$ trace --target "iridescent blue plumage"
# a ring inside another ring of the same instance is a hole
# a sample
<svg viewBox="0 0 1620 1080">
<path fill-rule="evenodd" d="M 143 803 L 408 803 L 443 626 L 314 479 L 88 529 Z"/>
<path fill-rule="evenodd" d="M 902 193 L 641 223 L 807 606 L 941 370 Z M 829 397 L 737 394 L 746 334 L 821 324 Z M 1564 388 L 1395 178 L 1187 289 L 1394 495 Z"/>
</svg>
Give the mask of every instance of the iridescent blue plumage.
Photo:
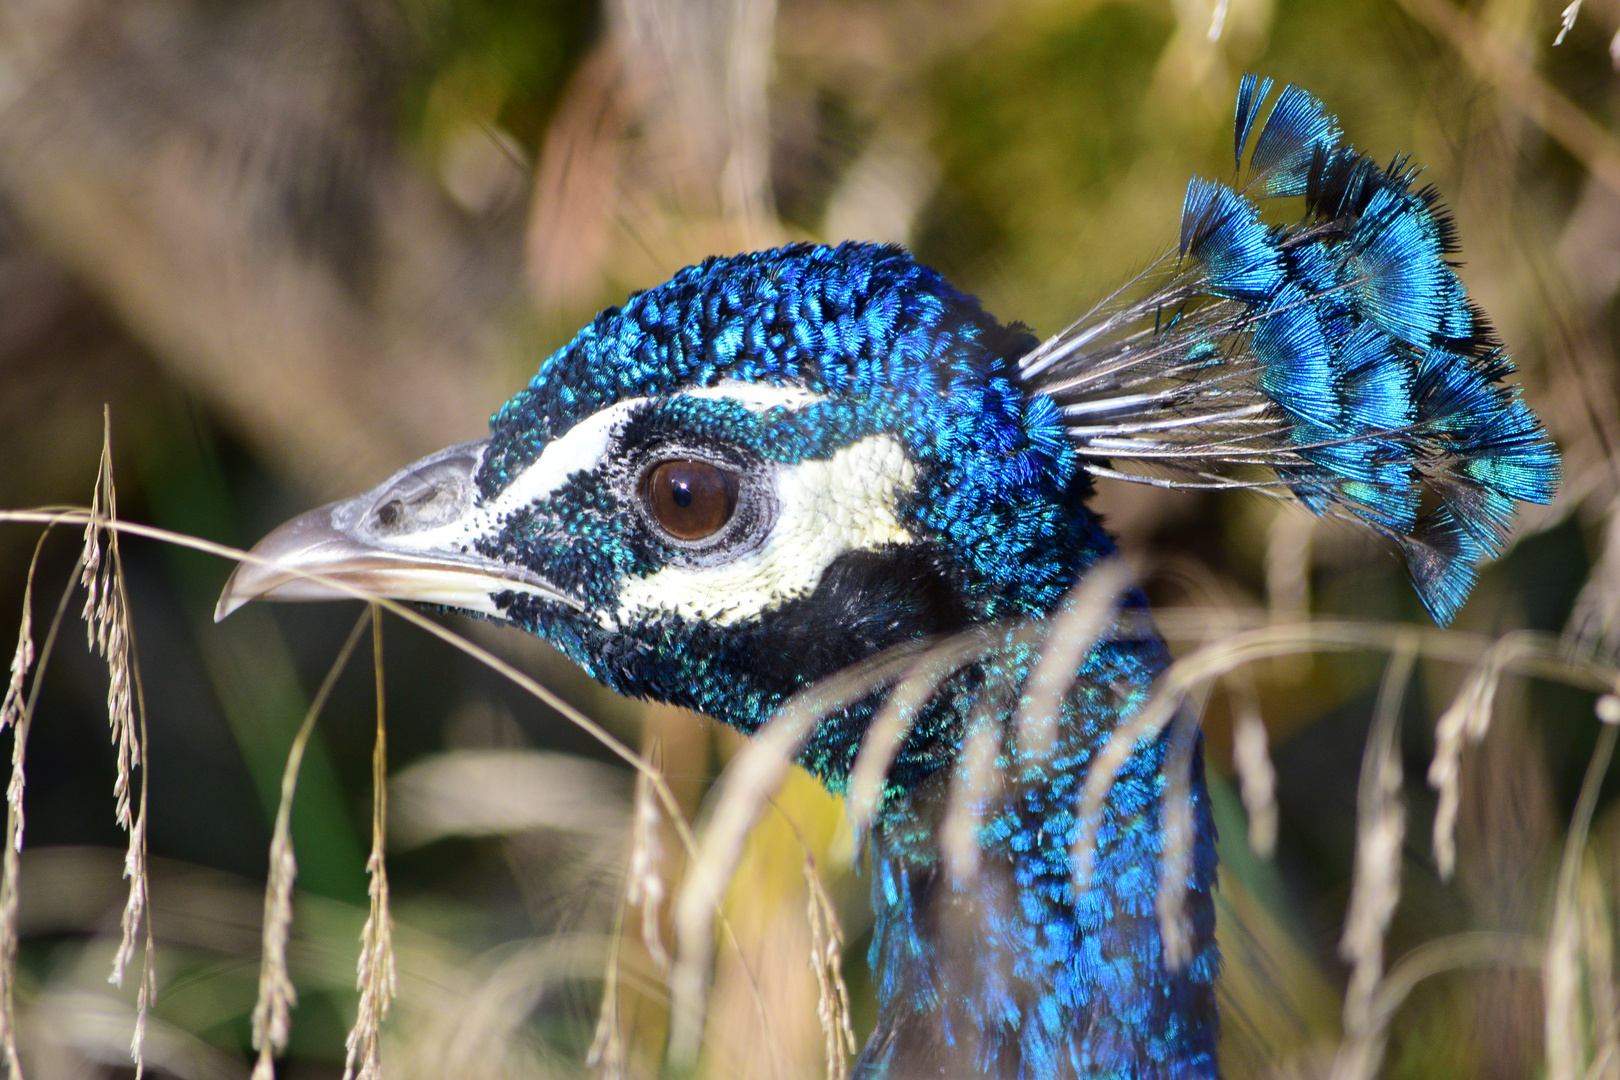
<svg viewBox="0 0 1620 1080">
<path fill-rule="evenodd" d="M 906 715 L 869 828 L 878 1024 L 855 1069 L 862 1079 L 969 1076 L 1141 1080 L 1216 1077 L 1215 838 L 1196 729 L 1180 722 L 1133 745 L 1094 821 L 1080 821 L 1079 790 L 1111 737 L 1138 716 L 1169 659 L 1134 592 L 1077 647 L 1078 665 L 1036 736 L 1022 719 L 1047 642 L 1115 548 L 1087 504 L 1095 477 L 1266 492 L 1363 524 L 1400 544 L 1424 604 L 1443 623 L 1464 603 L 1478 564 L 1504 547 L 1517 501 L 1548 501 L 1558 482 L 1558 455 L 1506 376 L 1513 366 L 1452 269 L 1453 226 L 1402 158 L 1383 169 L 1340 142 L 1338 122 L 1307 92 L 1288 86 L 1261 122 L 1270 81 L 1243 79 L 1233 133 L 1241 184 L 1193 179 L 1184 200 L 1178 249 L 1086 318 L 1039 345 L 894 247 L 800 245 L 706 261 L 598 316 L 493 417 L 489 439 L 445 451 L 323 514 L 324 543 L 390 565 L 395 595 L 459 605 L 541 634 L 610 688 L 694 708 L 750 734 L 821 680 L 897 647 L 969 641 Z M 898 677 L 822 708 L 797 757 L 835 793 L 848 791 Z M 947 825 L 966 806 L 973 871 L 946 857 Z M 1271 225 L 1256 199 L 1302 196 L 1303 218 Z M 1096 834 L 1091 873 L 1079 883 L 1070 853 L 1083 828 Z M 1190 838 L 1177 848 L 1170 823 L 1184 807 Z M 986 769 L 964 748 L 987 747 Z"/>
<path fill-rule="evenodd" d="M 479 484 L 491 494 L 582 419 L 626 399 L 686 386 L 791 383 L 818 398 L 797 408 L 754 412 L 721 398 L 652 402 L 642 422 L 722 440 L 774 464 L 820 459 L 878 433 L 898 439 L 918 473 L 894 509 L 910 542 L 836 561 L 809 595 L 783 598 L 742 626 L 661 614 L 632 626 L 587 624 L 550 605 L 514 595 L 504 615 L 545 636 L 615 690 L 684 704 L 752 732 L 794 692 L 890 645 L 1010 618 L 1045 618 L 1082 574 L 1114 548 L 1085 504 L 1091 484 L 1054 401 L 1019 385 L 1018 359 L 1036 344 L 1022 328 L 1003 326 L 899 249 L 849 244 L 834 248 L 802 246 L 708 261 L 602 315 L 542 366 L 531 387 L 497 413 Z M 1186 908 L 1194 942 L 1192 962 L 1171 969 L 1162 962 L 1156 907 L 1164 744 L 1154 740 L 1133 756 L 1109 799 L 1099 840 L 1097 884 L 1077 900 L 1069 855 L 1078 787 L 1090 758 L 1146 695 L 1167 658 L 1157 637 L 1111 639 L 1091 650 L 1061 713 L 1057 747 L 1040 755 L 1021 748 L 1006 718 L 1039 648 L 1008 631 L 1000 644 L 948 676 L 911 722 L 870 834 L 879 1025 L 856 1073 L 862 1076 L 1140 1077 L 1214 1076 L 1213 836 L 1200 774 L 1191 789 L 1200 826 Z M 551 579 L 614 584 L 648 559 L 628 516 L 593 505 L 590 515 L 548 506 L 528 542 L 511 538 L 531 523 L 517 520 L 481 550 L 507 560 L 538 563 L 534 545 L 547 545 Z M 938 836 L 965 727 L 987 694 L 1009 703 L 977 721 L 997 726 L 1004 788 L 983 795 L 982 870 L 967 887 L 952 881 L 942 865 Z M 881 694 L 821 718 L 798 757 L 834 791 L 843 791 Z M 593 523 L 576 541 L 556 537 L 557 521 Z M 602 593 L 591 604 L 611 609 L 616 597 Z"/>
<path fill-rule="evenodd" d="M 1242 487 L 1295 498 L 1315 512 L 1357 519 L 1401 545 L 1420 596 L 1438 621 L 1448 622 L 1471 588 L 1478 563 L 1501 552 L 1516 501 L 1548 502 L 1558 483 L 1558 456 L 1516 389 L 1501 382 L 1513 366 L 1447 260 L 1456 250 L 1454 227 L 1431 188 L 1412 190 L 1418 172 L 1399 157 L 1383 168 L 1339 141 L 1339 123 L 1309 93 L 1287 86 L 1259 128 L 1241 187 L 1195 178 L 1187 188 L 1179 252 L 1139 284 L 1140 296 L 1122 295 L 1024 358 L 1025 379 L 1033 390 L 1053 395 L 1072 419 L 1069 432 L 1098 464 L 1093 473 L 1177 486 Z M 1239 92 L 1234 142 L 1239 169 L 1271 83 L 1246 75 Z M 1303 196 L 1305 216 L 1294 224 L 1266 225 L 1253 198 Z"/>
</svg>

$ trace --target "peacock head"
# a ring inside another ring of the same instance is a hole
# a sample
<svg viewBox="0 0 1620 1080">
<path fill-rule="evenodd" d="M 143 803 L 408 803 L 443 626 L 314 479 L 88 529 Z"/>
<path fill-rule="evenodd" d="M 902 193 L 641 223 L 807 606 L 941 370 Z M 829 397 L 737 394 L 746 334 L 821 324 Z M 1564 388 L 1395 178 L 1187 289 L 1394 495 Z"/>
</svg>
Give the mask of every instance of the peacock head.
<svg viewBox="0 0 1620 1080">
<path fill-rule="evenodd" d="M 304 576 L 315 572 L 382 595 L 450 608 L 515 625 L 547 639 L 601 682 L 623 693 L 677 703 L 752 732 L 787 696 L 822 677 L 899 642 L 1049 609 L 1109 543 L 1084 505 L 1091 484 L 1052 400 L 1020 388 L 1017 362 L 1035 343 L 1021 326 L 1004 326 L 897 247 L 848 244 L 835 248 L 805 245 L 706 261 L 600 315 L 494 415 L 489 437 L 432 454 L 358 497 L 323 507 L 283 525 L 255 548 L 271 565 L 243 564 L 220 598 L 219 617 L 252 598 L 317 599 L 344 595 Z"/>
<path fill-rule="evenodd" d="M 1304 90 L 1287 86 L 1260 120 L 1272 81 L 1245 75 L 1237 99 L 1233 145 L 1240 187 L 1194 178 L 1186 190 L 1179 247 L 1080 321 L 1039 345 L 1021 326 L 1005 326 L 896 247 L 802 245 L 704 262 L 598 316 L 493 417 L 490 437 L 427 457 L 362 496 L 317 510 L 272 532 L 226 587 L 219 615 L 252 598 L 311 599 L 345 594 L 308 573 L 388 596 L 467 611 L 539 633 L 613 689 L 688 706 L 751 732 L 797 689 L 892 645 L 993 620 L 1046 613 L 1111 545 L 1085 504 L 1093 477 L 1272 495 L 1374 531 L 1401 549 L 1421 600 L 1442 624 L 1463 605 L 1481 564 L 1505 549 L 1519 502 L 1549 502 L 1560 480 L 1559 455 L 1509 376 L 1513 362 L 1455 273 L 1453 224 L 1404 157 L 1385 167 L 1341 143 L 1337 120 Z M 860 715 L 842 713 L 819 726 L 806 763 L 836 787 L 860 734 Z M 1307 215 L 1289 226 L 1265 223 L 1261 202 L 1303 196 Z"/>
</svg>

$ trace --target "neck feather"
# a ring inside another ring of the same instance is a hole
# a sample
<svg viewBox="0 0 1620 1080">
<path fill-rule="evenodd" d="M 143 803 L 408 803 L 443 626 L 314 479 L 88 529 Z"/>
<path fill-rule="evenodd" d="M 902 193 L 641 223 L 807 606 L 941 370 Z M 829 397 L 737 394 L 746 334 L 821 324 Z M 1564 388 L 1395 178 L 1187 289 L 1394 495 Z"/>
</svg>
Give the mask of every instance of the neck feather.
<svg viewBox="0 0 1620 1080">
<path fill-rule="evenodd" d="M 963 721 L 969 739 L 975 724 L 990 725 L 1001 755 L 986 775 L 1005 778 L 994 791 L 969 777 L 963 760 L 889 799 L 872 831 L 873 901 L 877 919 L 871 955 L 880 1008 L 878 1027 L 857 1065 L 857 1077 L 1132 1078 L 1214 1078 L 1217 1025 L 1214 986 L 1219 963 L 1214 936 L 1214 829 L 1204 782 L 1201 742 L 1192 734 L 1189 792 L 1194 839 L 1184 914 L 1192 958 L 1172 971 L 1165 963 L 1157 909 L 1164 840 L 1161 828 L 1172 733 L 1139 746 L 1118 776 L 1101 814 L 1091 886 L 1076 899 L 1070 850 L 1076 833 L 1076 803 L 1089 764 L 1119 725 L 1139 709 L 1167 660 L 1162 641 L 1104 641 L 1091 650 L 1064 704 L 1052 753 L 1039 757 L 1018 750 L 1008 717 L 981 714 Z M 966 798 L 978 820 L 979 864 L 970 878 L 954 874 L 941 850 L 954 803 Z M 1032 657 L 1012 644 L 989 667 L 1002 665 L 1019 686 Z"/>
</svg>

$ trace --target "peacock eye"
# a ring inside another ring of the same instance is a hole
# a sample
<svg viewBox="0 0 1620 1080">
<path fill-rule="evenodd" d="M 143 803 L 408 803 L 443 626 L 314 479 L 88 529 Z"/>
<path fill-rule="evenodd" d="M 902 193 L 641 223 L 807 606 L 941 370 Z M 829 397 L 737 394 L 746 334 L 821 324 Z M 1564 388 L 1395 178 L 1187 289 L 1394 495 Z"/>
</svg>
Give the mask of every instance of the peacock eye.
<svg viewBox="0 0 1620 1080">
<path fill-rule="evenodd" d="M 714 535 L 731 520 L 737 504 L 738 480 L 735 474 L 707 462 L 692 460 L 669 460 L 656 465 L 645 474 L 641 489 L 641 498 L 646 509 L 655 521 L 674 538 L 685 541 L 698 541 Z"/>
</svg>

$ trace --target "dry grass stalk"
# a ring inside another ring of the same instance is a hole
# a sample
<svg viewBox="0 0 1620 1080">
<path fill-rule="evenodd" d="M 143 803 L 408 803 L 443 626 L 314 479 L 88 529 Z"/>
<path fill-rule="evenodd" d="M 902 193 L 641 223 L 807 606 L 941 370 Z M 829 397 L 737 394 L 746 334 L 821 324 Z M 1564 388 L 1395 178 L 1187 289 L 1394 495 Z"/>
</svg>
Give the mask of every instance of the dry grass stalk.
<svg viewBox="0 0 1620 1080">
<path fill-rule="evenodd" d="M 1077 801 L 1078 830 L 1070 853 L 1078 892 L 1089 886 L 1101 808 L 1117 775 L 1138 745 L 1168 726 L 1190 691 L 1249 662 L 1315 651 L 1379 650 L 1399 648 L 1452 662 L 1475 662 L 1492 647 L 1505 643 L 1455 631 L 1423 630 L 1380 623 L 1321 620 L 1297 624 L 1256 626 L 1241 630 L 1242 621 L 1225 618 L 1220 625 L 1220 638 L 1175 661 L 1161 678 L 1153 695 L 1130 721 L 1117 727 L 1100 753 L 1093 759 Z M 1500 662 L 1504 669 L 1518 669 L 1580 687 L 1608 688 L 1620 677 L 1614 665 L 1589 654 L 1572 654 L 1557 636 L 1527 631 L 1511 635 L 1511 649 L 1504 649 Z M 1211 632 L 1208 611 L 1169 609 L 1156 613 L 1156 621 L 1182 639 L 1206 638 Z"/>
<path fill-rule="evenodd" d="M 1460 804 L 1461 753 L 1465 742 L 1478 744 L 1488 733 L 1494 702 L 1504 670 L 1531 646 L 1533 639 L 1524 633 L 1511 633 L 1493 644 L 1470 674 L 1455 699 L 1436 723 L 1434 756 L 1427 774 L 1427 782 L 1439 793 L 1433 826 L 1432 845 L 1441 879 L 1449 880 L 1455 868 L 1455 827 Z"/>
<path fill-rule="evenodd" d="M 1620 990 L 1615 984 L 1613 922 L 1602 878 L 1588 860 L 1582 871 L 1580 885 L 1581 938 L 1585 945 L 1584 956 L 1586 967 L 1591 1026 L 1590 1043 L 1593 1048 L 1593 1058 L 1587 1071 L 1587 1080 L 1620 1080 Z"/>
<path fill-rule="evenodd" d="M 23 1074 L 16 1043 L 17 1019 L 15 995 L 18 937 L 17 924 L 19 901 L 19 858 L 23 843 L 26 746 L 43 676 L 72 597 L 74 581 L 65 586 L 41 646 L 36 651 L 32 639 L 32 589 L 40 554 L 50 527 L 37 543 L 25 583 L 18 646 L 15 650 L 6 695 L 0 706 L 0 732 L 9 725 L 14 731 L 11 774 L 7 787 L 7 818 L 3 857 L 3 877 L 0 881 L 0 1051 L 12 1080 L 22 1080 Z M 21 696 L 29 667 L 38 659 L 26 700 Z M 150 951 L 145 982 L 150 984 Z"/>
<path fill-rule="evenodd" d="M 309 575 L 341 592 L 366 600 L 473 659 L 554 710 L 640 773 L 648 767 L 632 749 L 573 705 L 523 671 L 451 629 L 400 603 L 374 596 L 342 580 Z M 827 701 L 843 693 L 850 705 L 897 675 L 926 646 L 908 645 L 874 661 L 872 667 L 858 668 L 854 680 L 870 680 L 864 688 L 848 681 L 851 676 L 838 676 L 803 696 L 803 706 L 807 711 L 804 732 L 816 717 L 815 707 L 829 710 L 844 707 Z M 153 526 L 124 521 L 105 522 L 108 531 L 126 532 L 238 562 L 255 561 L 256 557 L 240 549 Z M 686 820 L 680 816 L 678 802 L 663 777 L 653 774 L 650 781 L 692 862 L 699 862 L 699 845 Z M 100 518 L 84 511 L 0 510 L 0 522 L 87 525 Z M 704 929 L 695 932 L 698 940 L 708 932 L 707 911 L 699 910 L 697 920 Z M 726 878 L 723 872 L 700 883 L 700 890 Z M 696 1010 L 697 1031 L 701 1032 L 702 1006 L 700 997 Z M 687 1030 L 687 1044 L 695 1055 L 697 1039 Z M 715 908 L 721 925 L 729 931 L 723 912 Z M 700 959 L 696 983 L 700 990 L 703 982 Z M 722 845 L 716 843 L 711 851 L 711 861 Z M 740 834 L 746 839 L 747 825 Z M 680 926 L 678 906 L 677 931 Z"/>
<path fill-rule="evenodd" d="M 670 975 L 671 1021 L 669 1055 L 681 1067 L 696 1062 L 704 1023 L 704 1004 L 709 973 L 714 913 L 720 909 L 725 884 L 734 874 L 747 837 L 758 820 L 765 802 L 785 777 L 794 757 L 822 711 L 810 700 L 798 696 L 770 720 L 734 760 L 725 777 L 709 823 L 698 840 L 698 849 L 674 903 L 675 956 Z M 852 704 L 866 694 L 857 689 L 848 700 Z"/>
<path fill-rule="evenodd" d="M 1471 968 L 1539 969 L 1543 960 L 1543 944 L 1529 935 L 1488 931 L 1473 931 L 1449 935 L 1418 945 L 1396 961 L 1380 979 L 1370 998 L 1367 1030 L 1357 1037 L 1347 1038 L 1337 1050 L 1333 1076 L 1374 1076 L 1377 1072 L 1387 1046 L 1388 1025 L 1419 982 L 1440 974 Z"/>
<path fill-rule="evenodd" d="M 586 1066 L 597 1071 L 597 1076 L 604 1080 L 624 1080 L 627 1074 L 627 1056 L 622 1034 L 619 1000 L 619 976 L 620 948 L 623 930 L 623 910 L 622 905 L 616 916 L 604 977 L 602 998 L 592 1042 L 586 1053 Z"/>
<path fill-rule="evenodd" d="M 534 1080 L 581 1075 L 579 1068 L 565 1066 L 558 1051 L 532 1027 L 538 1009 L 546 1011 L 546 1003 L 557 1000 L 560 992 L 600 973 L 612 942 L 596 933 L 559 931 L 509 942 L 478 957 L 419 951 L 425 939 L 409 934 L 402 943 L 414 973 L 405 1000 L 413 1002 L 412 1023 L 400 1027 L 390 1046 L 389 1066 L 403 1076 L 451 1080 Z"/>
<path fill-rule="evenodd" d="M 1399 747 L 1400 713 L 1417 655 L 1417 643 L 1409 634 L 1398 635 L 1382 682 L 1364 752 L 1357 797 L 1357 835 L 1349 905 L 1338 951 L 1352 967 L 1344 1005 L 1345 1041 L 1335 1058 L 1333 1080 L 1355 1080 L 1373 1075 L 1382 1055 L 1370 1049 L 1382 1045 L 1383 1023 L 1373 1007 L 1383 972 L 1384 937 L 1399 900 L 1401 885 L 1401 855 L 1405 832 L 1405 809 L 1401 794 L 1403 779 Z"/>
<path fill-rule="evenodd" d="M 807 910 L 811 939 L 810 963 L 816 977 L 818 990 L 817 1015 L 825 1036 L 827 1080 L 847 1080 L 849 1058 L 857 1049 L 851 1024 L 848 989 L 841 972 L 841 957 L 844 940 L 834 907 L 821 881 L 813 858 L 806 844 L 803 871 L 807 886 Z"/>
<path fill-rule="evenodd" d="M 1556 47 L 1563 43 L 1577 19 L 1583 0 L 1571 0 L 1562 13 L 1560 19 L 1560 27 L 1552 44 Z"/>
<path fill-rule="evenodd" d="M 87 592 L 83 614 L 90 646 L 107 660 L 109 675 L 107 706 L 115 759 L 115 819 L 128 836 L 123 875 L 131 883 L 121 922 L 121 937 L 108 981 L 121 986 L 144 926 L 143 957 L 137 994 L 136 1019 L 130 1051 L 138 1080 L 144 1069 L 141 1050 L 151 1000 L 155 995 L 154 942 L 145 917 L 148 906 L 147 835 L 147 774 L 145 766 L 145 712 L 140 690 L 117 528 L 117 495 L 112 473 L 109 411 L 104 410 L 104 441 L 85 534 L 79 579 Z M 142 768 L 138 799 L 134 797 L 133 770 Z"/>
<path fill-rule="evenodd" d="M 998 695 L 987 691 L 968 720 L 965 744 L 952 776 L 948 803 L 940 835 L 941 850 L 954 884 L 964 887 L 978 875 L 981 853 L 979 832 L 987 810 L 1000 796 L 1004 777 L 997 760 L 1001 752 L 1003 729 L 997 715 L 1003 704 Z"/>
<path fill-rule="evenodd" d="M 673 910 L 675 953 L 670 977 L 671 1021 L 669 1056 L 679 1069 L 694 1065 L 701 1043 L 713 931 L 713 916 L 721 910 L 724 888 L 734 874 L 748 836 L 771 796 L 792 766 L 793 759 L 820 718 L 851 707 L 908 671 L 932 642 L 916 642 L 894 647 L 793 696 L 755 735 L 732 762 L 720 784 L 713 811 L 696 845 Z M 959 636 L 977 640 L 981 649 L 991 638 L 981 630 Z"/>
<path fill-rule="evenodd" d="M 661 875 L 663 859 L 660 811 L 649 772 L 645 771 L 637 775 L 633 809 L 632 841 L 627 870 L 626 903 L 640 910 L 642 940 L 657 971 L 668 974 L 670 967 L 670 956 L 661 939 L 660 920 L 666 890 Z"/>
<path fill-rule="evenodd" d="M 1176 718 L 1187 701 L 1213 680 L 1252 660 L 1306 651 L 1314 646 L 1308 631 L 1310 624 L 1302 626 L 1268 626 L 1225 637 L 1174 662 L 1160 678 L 1151 697 L 1128 722 L 1117 726 L 1100 752 L 1093 757 L 1076 801 L 1077 828 L 1069 851 L 1077 895 L 1089 889 L 1095 861 L 1097 832 L 1101 825 L 1103 805 L 1120 771 L 1143 742 L 1162 733 Z M 1201 621 L 1207 630 L 1209 623 L 1207 612 Z"/>
<path fill-rule="evenodd" d="M 1444 0 L 1398 0 L 1401 8 L 1451 46 L 1484 84 L 1498 89 L 1500 104 L 1539 128 L 1572 155 L 1600 183 L 1613 192 L 1620 193 L 1620 145 L 1610 133 L 1533 66 L 1520 46 L 1487 22 Z"/>
<path fill-rule="evenodd" d="M 1319 518 L 1285 506 L 1279 507 L 1267 531 L 1264 567 L 1268 618 L 1273 622 L 1298 622 L 1308 617 L 1310 608 L 1310 576 L 1313 542 Z"/>
<path fill-rule="evenodd" d="M 864 829 L 880 805 L 887 776 L 907 735 L 920 712 L 944 680 L 960 668 L 983 654 L 987 641 L 979 635 L 970 633 L 956 636 L 930 650 L 909 669 L 889 694 L 877 714 L 868 726 L 850 773 L 847 802 L 851 820 L 857 830 Z"/>
<path fill-rule="evenodd" d="M 10 1078 L 21 1080 L 23 1074 L 17 1048 L 17 1024 L 15 982 L 18 944 L 19 859 L 23 838 L 26 746 L 33 712 L 33 696 L 25 700 L 23 693 L 35 656 L 32 628 L 32 586 L 48 529 L 37 543 L 25 583 L 17 645 L 14 653 L 5 698 L 0 704 L 0 732 L 9 727 L 14 731 L 10 780 L 7 787 L 7 816 L 3 862 L 3 878 L 0 882 L 0 1046 Z M 70 592 L 65 592 L 50 630 L 45 652 L 47 657 Z M 35 692 L 40 684 L 36 675 Z"/>
<path fill-rule="evenodd" d="M 1599 794 L 1620 735 L 1620 724 L 1604 723 L 1582 783 L 1562 854 L 1546 947 L 1543 980 L 1546 1059 L 1548 1080 L 1580 1080 L 1586 1073 L 1585 1036 L 1581 1022 L 1581 944 L 1580 887 L 1589 833 Z"/>
<path fill-rule="evenodd" d="M 291 810 L 303 756 L 318 717 L 372 617 L 373 609 L 368 606 L 351 632 L 314 697 L 290 747 L 281 782 L 280 799 L 270 847 L 269 870 L 265 896 L 260 969 L 257 998 L 252 1015 L 252 1045 L 258 1053 L 251 1080 L 274 1080 L 273 1058 L 285 1048 L 290 1034 L 290 1011 L 297 1003 L 297 994 L 288 969 L 287 951 L 293 914 L 292 897 L 297 871 L 290 826 Z"/>
<path fill-rule="evenodd" d="M 1117 775 L 1141 741 L 1161 731 L 1174 720 L 1184 702 L 1186 691 L 1173 666 L 1161 679 L 1159 688 L 1131 721 L 1117 727 L 1102 751 L 1093 758 L 1077 801 L 1077 826 L 1070 853 L 1077 896 L 1089 889 L 1095 862 L 1097 832 L 1102 820 L 1102 807 Z"/>
<path fill-rule="evenodd" d="M 1613 657 L 1620 654 L 1620 494 L 1610 502 L 1604 513 L 1603 541 L 1595 563 L 1577 597 L 1568 623 L 1573 646 Z M 1619 33 L 1611 50 L 1620 47 Z"/>
<path fill-rule="evenodd" d="M 1164 964 L 1171 971 L 1180 971 L 1192 960 L 1192 948 L 1185 915 L 1185 903 L 1191 877 L 1194 837 L 1191 780 L 1194 749 L 1204 701 L 1201 697 L 1196 704 L 1179 712 L 1169 727 L 1170 742 L 1165 754 L 1163 767 L 1166 783 L 1161 813 L 1160 874 L 1155 902 Z"/>
<path fill-rule="evenodd" d="M 1275 850 L 1278 828 L 1278 809 L 1276 801 L 1276 769 L 1269 755 L 1268 734 L 1260 709 L 1252 679 L 1235 674 L 1226 683 L 1234 715 L 1232 761 L 1239 780 L 1241 798 L 1248 818 L 1250 849 L 1260 856 L 1269 858 Z"/>
<path fill-rule="evenodd" d="M 372 848 L 367 861 L 369 912 L 362 930 L 357 982 L 360 993 L 356 1019 L 347 1039 L 344 1080 L 381 1080 L 381 1024 L 386 1018 L 397 989 L 397 976 L 392 941 L 392 924 L 384 852 L 386 829 L 386 742 L 383 656 L 380 619 L 373 603 L 371 617 L 373 633 L 377 720 L 372 766 L 373 791 Z"/>
<path fill-rule="evenodd" d="M 1115 557 L 1099 561 L 1082 575 L 1055 616 L 1047 620 L 1047 633 L 1037 661 L 1024 684 L 1023 700 L 1013 722 L 1020 751 L 1039 760 L 1049 756 L 1056 742 L 1058 713 L 1087 654 L 1114 622 L 1121 596 L 1133 583 L 1133 576 L 1122 558 Z"/>
</svg>

